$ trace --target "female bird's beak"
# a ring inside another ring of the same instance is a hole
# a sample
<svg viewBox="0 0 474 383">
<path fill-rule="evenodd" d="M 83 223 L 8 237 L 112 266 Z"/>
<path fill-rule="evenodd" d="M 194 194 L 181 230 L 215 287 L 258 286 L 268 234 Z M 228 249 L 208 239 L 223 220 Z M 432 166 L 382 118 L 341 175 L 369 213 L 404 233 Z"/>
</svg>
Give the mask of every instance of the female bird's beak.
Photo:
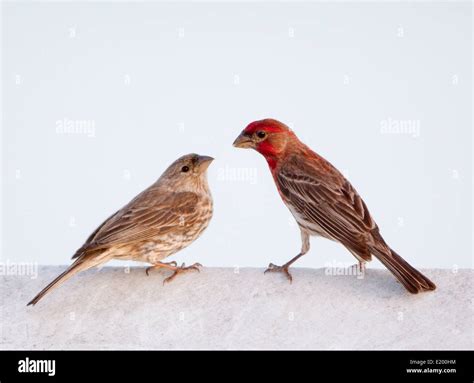
<svg viewBox="0 0 474 383">
<path fill-rule="evenodd" d="M 200 171 L 203 172 L 206 170 L 214 159 L 213 157 L 207 156 L 199 156 L 198 159 L 198 166 Z"/>
<path fill-rule="evenodd" d="M 254 144 L 251 138 L 243 133 L 241 133 L 236 139 L 233 144 L 234 147 L 241 148 L 253 148 L 254 146 Z"/>
</svg>

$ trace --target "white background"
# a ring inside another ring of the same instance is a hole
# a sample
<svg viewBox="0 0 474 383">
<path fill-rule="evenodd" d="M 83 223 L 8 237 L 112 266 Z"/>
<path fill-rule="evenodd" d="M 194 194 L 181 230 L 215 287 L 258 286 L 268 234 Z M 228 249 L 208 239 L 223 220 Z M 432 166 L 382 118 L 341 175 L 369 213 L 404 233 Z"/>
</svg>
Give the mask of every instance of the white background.
<svg viewBox="0 0 474 383">
<path fill-rule="evenodd" d="M 200 262 L 207 266 L 260 266 L 285 262 L 300 251 L 299 230 L 276 192 L 265 161 L 257 153 L 231 148 L 232 141 L 250 121 L 273 116 L 292 126 L 301 139 L 343 171 L 364 198 L 388 243 L 414 265 L 422 267 L 472 267 L 472 97 L 472 20 L 470 3 L 216 3 L 113 3 L 97 2 L 68 4 L 52 3 L 3 3 L 2 8 L 3 173 L 3 224 L 2 261 L 64 264 L 100 222 L 157 179 L 168 164 L 183 153 L 196 152 L 216 157 L 208 175 L 215 201 L 215 215 L 208 230 L 197 242 L 173 258 L 179 261 Z M 356 263 L 352 256 L 341 246 L 322 239 L 312 239 L 312 251 L 296 264 L 315 268 L 333 262 Z M 61 126 L 65 120 L 92 125 L 93 134 L 63 132 Z M 415 130 L 404 132 L 384 129 L 390 123 L 412 123 Z"/>
</svg>

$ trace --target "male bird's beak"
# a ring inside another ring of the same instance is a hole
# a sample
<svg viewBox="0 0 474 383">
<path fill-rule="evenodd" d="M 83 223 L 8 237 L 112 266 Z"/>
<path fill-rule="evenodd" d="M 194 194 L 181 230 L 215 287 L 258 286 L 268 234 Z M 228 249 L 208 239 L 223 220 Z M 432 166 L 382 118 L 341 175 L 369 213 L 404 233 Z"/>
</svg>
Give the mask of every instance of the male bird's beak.
<svg viewBox="0 0 474 383">
<path fill-rule="evenodd" d="M 236 139 L 233 144 L 234 147 L 241 148 L 253 148 L 254 146 L 254 144 L 251 138 L 243 133 L 241 133 Z"/>
<path fill-rule="evenodd" d="M 198 166 L 201 172 L 204 172 L 209 166 L 214 159 L 213 157 L 207 156 L 199 156 L 198 159 Z"/>
</svg>

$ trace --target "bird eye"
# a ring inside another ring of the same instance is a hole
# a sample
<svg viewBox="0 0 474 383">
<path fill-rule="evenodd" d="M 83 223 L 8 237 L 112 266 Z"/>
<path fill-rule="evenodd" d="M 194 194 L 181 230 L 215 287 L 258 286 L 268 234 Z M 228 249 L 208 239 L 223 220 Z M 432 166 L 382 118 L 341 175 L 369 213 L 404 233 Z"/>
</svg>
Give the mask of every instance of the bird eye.
<svg viewBox="0 0 474 383">
<path fill-rule="evenodd" d="M 181 170 L 181 171 L 185 173 L 189 171 L 191 169 L 187 166 L 183 166 Z"/>
<path fill-rule="evenodd" d="M 262 131 L 258 131 L 257 133 L 257 137 L 261 139 L 265 138 L 266 136 L 266 132 Z"/>
</svg>

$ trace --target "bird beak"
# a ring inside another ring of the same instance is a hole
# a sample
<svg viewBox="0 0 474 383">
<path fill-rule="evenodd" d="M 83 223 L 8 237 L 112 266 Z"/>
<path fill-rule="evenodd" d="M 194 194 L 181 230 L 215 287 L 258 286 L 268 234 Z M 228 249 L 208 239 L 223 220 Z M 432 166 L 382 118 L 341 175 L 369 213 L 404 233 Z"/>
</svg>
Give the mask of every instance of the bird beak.
<svg viewBox="0 0 474 383">
<path fill-rule="evenodd" d="M 237 148 L 253 148 L 254 146 L 254 144 L 251 138 L 243 133 L 241 133 L 236 139 L 233 143 L 233 146 Z"/>
<path fill-rule="evenodd" d="M 204 172 L 209 166 L 214 159 L 213 157 L 207 156 L 199 156 L 198 159 L 198 166 L 201 172 Z"/>
</svg>

